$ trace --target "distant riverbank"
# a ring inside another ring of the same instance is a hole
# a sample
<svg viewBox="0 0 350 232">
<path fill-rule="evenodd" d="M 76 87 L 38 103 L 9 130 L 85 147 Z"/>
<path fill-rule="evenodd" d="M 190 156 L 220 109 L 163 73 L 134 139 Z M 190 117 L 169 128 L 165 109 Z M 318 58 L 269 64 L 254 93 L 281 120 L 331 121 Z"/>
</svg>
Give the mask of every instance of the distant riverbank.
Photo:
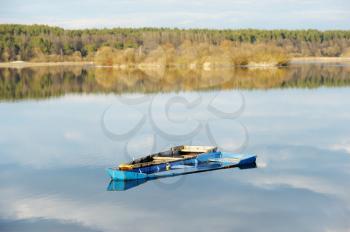
<svg viewBox="0 0 350 232">
<path fill-rule="evenodd" d="M 37 67 L 57 66 L 75 66 L 90 65 L 94 65 L 94 63 L 90 61 L 69 62 L 33 62 L 19 61 L 16 61 L 12 62 L 0 62 L 0 68 L 18 68 Z"/>
<path fill-rule="evenodd" d="M 21 68 L 38 67 L 61 66 L 85 66 L 106 67 L 110 67 L 124 69 L 131 68 L 150 69 L 154 69 L 161 68 L 161 65 L 153 64 L 142 64 L 133 66 L 123 65 L 97 65 L 94 61 L 62 62 L 35 62 L 17 61 L 12 62 L 0 62 L 0 68 Z M 290 59 L 289 64 L 306 63 L 337 63 L 350 62 L 350 57 L 295 57 Z M 270 63 L 257 63 L 249 65 L 243 65 L 239 67 L 256 68 L 262 68 L 275 67 L 275 65 Z M 211 69 L 210 64 L 208 63 L 202 67 L 204 70 Z M 219 66 L 214 68 L 226 68 L 230 67 L 226 65 L 221 67 Z"/>
<path fill-rule="evenodd" d="M 23 61 L 19 62 L 18 61 L 14 62 L 0 62 L 0 68 L 20 68 L 18 69 L 24 68 L 39 67 L 62 66 L 92 66 L 100 68 L 106 68 L 129 69 L 158 69 L 163 68 L 163 64 L 151 63 L 146 63 L 131 65 L 127 64 L 123 65 L 124 64 L 118 65 L 119 64 L 113 65 L 99 65 L 92 61 L 68 62 L 27 62 Z M 272 63 L 254 63 L 246 65 L 229 65 L 225 64 L 221 65 L 217 65 L 216 64 L 214 68 L 211 62 L 207 62 L 201 65 L 201 69 L 205 70 L 225 68 L 243 67 L 248 68 L 261 68 L 276 67 L 276 64 Z M 174 65 L 170 68 L 185 68 L 194 69 L 199 68 L 195 65 L 188 65 L 190 66 L 182 65 Z"/>
<path fill-rule="evenodd" d="M 310 63 L 310 62 L 315 63 L 337 63 L 346 62 L 350 62 L 350 57 L 296 57 L 291 59 L 290 63 L 301 63 L 305 62 Z"/>
</svg>

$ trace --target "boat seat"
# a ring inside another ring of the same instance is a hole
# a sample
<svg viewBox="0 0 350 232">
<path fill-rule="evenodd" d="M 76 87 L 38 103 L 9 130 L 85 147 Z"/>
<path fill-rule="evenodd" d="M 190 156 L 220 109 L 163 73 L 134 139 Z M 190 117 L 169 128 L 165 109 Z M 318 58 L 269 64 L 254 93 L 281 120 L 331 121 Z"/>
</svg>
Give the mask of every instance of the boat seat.
<svg viewBox="0 0 350 232">
<path fill-rule="evenodd" d="M 154 160 L 167 161 L 172 161 L 181 160 L 182 158 L 181 157 L 177 158 L 178 157 L 164 157 L 157 156 L 153 157 Z"/>
<path fill-rule="evenodd" d="M 182 157 L 185 158 L 192 158 L 198 155 L 198 153 L 190 153 L 188 154 L 183 154 Z"/>
<path fill-rule="evenodd" d="M 198 152 L 200 153 L 212 151 L 216 149 L 216 147 L 210 146 L 183 146 L 183 148 L 179 151 L 184 152 Z"/>
</svg>

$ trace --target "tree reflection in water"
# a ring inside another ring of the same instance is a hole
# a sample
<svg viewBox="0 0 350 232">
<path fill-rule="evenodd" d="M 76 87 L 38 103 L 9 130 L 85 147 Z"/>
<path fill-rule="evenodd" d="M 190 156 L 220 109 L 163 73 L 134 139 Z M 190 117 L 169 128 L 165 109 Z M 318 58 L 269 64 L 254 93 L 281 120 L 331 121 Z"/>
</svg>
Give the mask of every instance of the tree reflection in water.
<svg viewBox="0 0 350 232">
<path fill-rule="evenodd" d="M 101 68 L 76 66 L 72 67 L 43 67 L 16 69 L 6 68 L 0 69 L 0 100 L 37 99 L 41 99 L 73 93 L 113 93 L 117 94 L 130 93 L 146 93 L 192 91 L 201 91 L 217 89 L 249 89 L 294 88 L 315 88 L 323 86 L 331 87 L 350 86 L 350 66 L 341 65 L 309 64 L 300 64 L 279 68 L 256 68 L 214 69 L 210 70 L 194 69 L 165 69 L 141 70 L 137 69 L 129 70 L 121 70 L 113 68 Z"/>
</svg>

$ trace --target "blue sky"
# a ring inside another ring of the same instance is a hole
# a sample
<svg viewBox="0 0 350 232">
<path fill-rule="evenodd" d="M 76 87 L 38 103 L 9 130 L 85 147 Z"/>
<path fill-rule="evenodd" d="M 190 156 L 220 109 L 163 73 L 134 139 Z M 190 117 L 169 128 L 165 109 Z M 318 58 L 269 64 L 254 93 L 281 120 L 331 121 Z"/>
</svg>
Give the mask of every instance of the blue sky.
<svg viewBox="0 0 350 232">
<path fill-rule="evenodd" d="M 287 29 L 303 29 L 312 28 L 324 30 L 329 29 L 350 29 L 350 0 L 214 0 L 98 0 L 62 0 L 58 1 L 38 0 L 0 0 L 0 23 L 47 24 L 60 26 L 66 28 L 139 27 L 168 27 L 191 28 L 247 28 L 274 29 L 282 28 Z"/>
</svg>

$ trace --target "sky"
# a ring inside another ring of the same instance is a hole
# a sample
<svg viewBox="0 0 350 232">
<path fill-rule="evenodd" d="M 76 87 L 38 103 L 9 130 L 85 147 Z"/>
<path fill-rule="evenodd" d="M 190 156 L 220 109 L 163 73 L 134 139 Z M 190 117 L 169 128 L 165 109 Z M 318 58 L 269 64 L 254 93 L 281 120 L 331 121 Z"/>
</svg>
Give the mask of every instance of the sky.
<svg viewBox="0 0 350 232">
<path fill-rule="evenodd" d="M 272 29 L 307 29 L 311 28 L 320 30 L 335 29 L 350 29 L 350 0 L 344 0 L 62 0 L 58 1 L 38 0 L 0 0 L 0 23 L 45 24 L 58 26 L 69 29 L 84 28 L 139 27 L 163 27 L 196 28 L 230 29 L 245 28 Z"/>
</svg>

